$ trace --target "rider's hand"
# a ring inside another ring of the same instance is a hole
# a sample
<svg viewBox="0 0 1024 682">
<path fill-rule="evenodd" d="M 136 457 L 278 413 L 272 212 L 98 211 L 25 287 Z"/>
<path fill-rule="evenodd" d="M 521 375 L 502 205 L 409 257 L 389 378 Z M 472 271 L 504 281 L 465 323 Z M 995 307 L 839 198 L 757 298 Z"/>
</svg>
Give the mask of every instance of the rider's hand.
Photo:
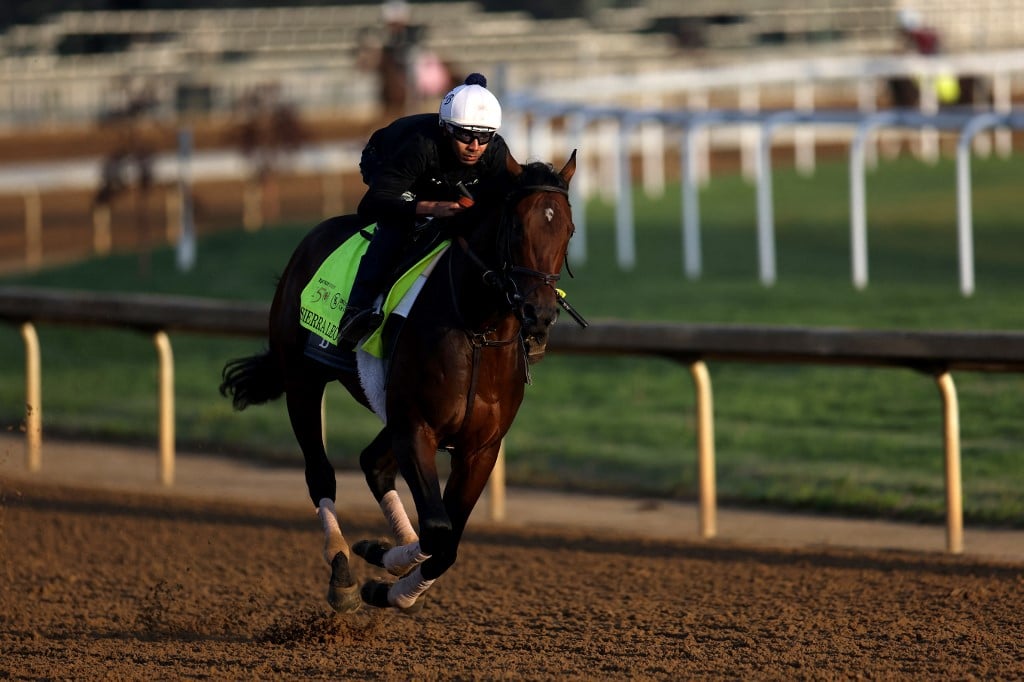
<svg viewBox="0 0 1024 682">
<path fill-rule="evenodd" d="M 417 204 L 416 211 L 417 215 L 430 216 L 437 218 L 445 218 L 454 216 L 464 211 L 466 209 L 457 202 L 437 201 L 422 201 Z"/>
</svg>

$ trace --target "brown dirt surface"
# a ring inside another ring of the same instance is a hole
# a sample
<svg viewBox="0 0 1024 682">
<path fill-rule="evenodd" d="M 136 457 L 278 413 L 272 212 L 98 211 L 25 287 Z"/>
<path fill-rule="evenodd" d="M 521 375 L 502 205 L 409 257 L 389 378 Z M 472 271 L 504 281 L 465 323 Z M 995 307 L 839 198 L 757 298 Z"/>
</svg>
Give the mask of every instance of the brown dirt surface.
<svg viewBox="0 0 1024 682">
<path fill-rule="evenodd" d="M 311 511 L 188 498 L 72 488 L 49 483 L 0 479 L 0 678 L 31 679 L 481 679 L 833 679 L 838 678 L 1007 679 L 1024 677 L 1023 613 L 1024 564 L 908 552 L 768 548 L 656 540 L 588 531 L 525 529 L 472 521 L 455 566 L 430 589 L 427 606 L 414 617 L 365 607 L 355 615 L 335 616 L 324 601 L 329 571 L 320 557 L 321 532 Z M 366 512 L 341 519 L 349 542 L 383 533 L 383 520 Z M 354 558 L 360 580 L 379 575 Z"/>
</svg>

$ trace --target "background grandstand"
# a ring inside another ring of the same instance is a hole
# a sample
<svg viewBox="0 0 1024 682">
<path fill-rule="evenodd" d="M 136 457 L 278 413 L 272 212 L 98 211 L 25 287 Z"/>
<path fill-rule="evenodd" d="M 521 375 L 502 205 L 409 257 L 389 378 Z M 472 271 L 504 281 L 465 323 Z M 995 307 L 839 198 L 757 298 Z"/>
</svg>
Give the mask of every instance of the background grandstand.
<svg viewBox="0 0 1024 682">
<path fill-rule="evenodd" d="M 182 9 L 198 3 L 137 2 L 132 9 L 106 9 L 108 2 L 5 2 L 5 29 L 0 38 L 0 125 L 11 127 L 96 120 L 103 112 L 125 106 L 127 79 L 146 84 L 164 115 L 227 112 L 245 91 L 272 82 L 305 113 L 343 111 L 348 115 L 373 115 L 380 78 L 373 69 L 361 68 L 360 54 L 383 28 L 380 3 L 344 3 L 273 7 L 257 3 L 202 2 L 204 9 Z M 472 69 L 487 72 L 505 89 L 521 90 L 532 84 L 610 73 L 620 74 L 785 56 L 893 53 L 898 49 L 897 16 L 908 4 L 897 0 L 773 0 L 769 1 L 699 0 L 683 4 L 670 0 L 601 1 L 556 3 L 560 16 L 540 8 L 553 3 L 516 3 L 487 0 L 480 2 L 409 2 L 410 22 L 417 30 L 416 49 L 442 58 L 456 77 Z M 1024 31 L 1024 0 L 996 3 L 985 0 L 918 0 L 914 8 L 939 31 L 946 51 L 998 50 L 1019 45 Z"/>
<path fill-rule="evenodd" d="M 903 83 L 929 112 L 940 105 L 916 94 L 923 76 L 948 68 L 972 86 L 957 105 L 1008 112 L 1024 81 L 1024 51 L 1015 50 L 1024 29 L 1024 1 L 917 0 L 912 7 L 942 38 L 942 55 L 908 60 L 898 28 L 906 0 L 696 0 L 686 3 L 664 0 L 545 2 L 410 2 L 405 6 L 408 56 L 400 104 L 390 101 L 381 56 L 391 37 L 384 20 L 391 3 L 312 2 L 284 7 L 265 2 L 6 2 L 0 10 L 0 251 L 0 267 L 36 267 L 77 242 L 100 253 L 158 239 L 152 231 L 162 224 L 172 243 L 188 221 L 183 189 L 190 182 L 200 230 L 244 224 L 249 229 L 281 219 L 308 221 L 349 208 L 362 192 L 355 161 L 364 139 L 382 122 L 404 112 L 435 109 L 440 94 L 470 71 L 485 72 L 506 106 L 508 137 L 519 158 L 550 158 L 547 126 L 564 136 L 566 120 L 531 106 L 537 101 L 567 100 L 589 106 L 683 110 L 857 109 L 869 113 L 896 103 L 891 85 Z M 588 127 L 578 184 L 587 194 L 614 195 L 615 120 Z M 644 156 L 645 182 L 652 162 L 678 169 L 673 143 L 648 127 L 633 151 L 658 150 Z M 710 146 L 728 156 L 754 138 L 736 127 L 712 131 Z M 424 89 L 419 68 L 430 57 L 442 65 L 447 79 Z M 847 143 L 848 131 L 836 139 L 802 134 L 807 144 Z M 280 120 L 290 121 L 287 140 L 275 135 Z M 933 137 L 922 137 L 918 148 L 936 153 Z M 1009 151 L 1008 130 L 1002 133 L 1001 152 Z M 145 197 L 131 202 L 133 184 Z M 749 153 L 741 162 L 749 175 Z"/>
</svg>

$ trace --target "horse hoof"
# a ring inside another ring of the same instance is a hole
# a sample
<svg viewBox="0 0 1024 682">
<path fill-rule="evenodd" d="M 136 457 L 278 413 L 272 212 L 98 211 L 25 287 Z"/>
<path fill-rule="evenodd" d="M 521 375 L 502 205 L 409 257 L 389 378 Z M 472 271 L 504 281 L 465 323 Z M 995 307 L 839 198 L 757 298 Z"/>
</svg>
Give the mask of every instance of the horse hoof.
<svg viewBox="0 0 1024 682">
<path fill-rule="evenodd" d="M 327 601 L 334 611 L 338 613 L 351 613 L 357 611 L 361 606 L 361 600 L 359 594 L 359 586 L 351 576 L 347 558 L 343 552 L 338 552 L 331 563 L 332 571 L 327 597 Z"/>
<path fill-rule="evenodd" d="M 391 584 L 380 581 L 372 580 L 367 582 L 362 586 L 361 593 L 362 600 L 367 604 L 379 608 L 395 608 L 405 614 L 414 614 L 422 610 L 425 604 L 425 597 L 421 596 L 413 605 L 405 608 L 394 606 L 388 601 L 388 592 Z"/>
<path fill-rule="evenodd" d="M 380 540 L 362 540 L 354 544 L 352 550 L 359 556 L 372 565 L 379 567 L 384 568 L 384 554 L 393 547 L 389 542 Z"/>
<path fill-rule="evenodd" d="M 337 588 L 333 585 L 330 585 L 327 595 L 327 600 L 332 609 L 337 613 L 342 614 L 347 614 L 356 612 L 361 608 L 362 604 L 359 594 L 359 585 L 353 585 L 342 588 Z"/>
</svg>

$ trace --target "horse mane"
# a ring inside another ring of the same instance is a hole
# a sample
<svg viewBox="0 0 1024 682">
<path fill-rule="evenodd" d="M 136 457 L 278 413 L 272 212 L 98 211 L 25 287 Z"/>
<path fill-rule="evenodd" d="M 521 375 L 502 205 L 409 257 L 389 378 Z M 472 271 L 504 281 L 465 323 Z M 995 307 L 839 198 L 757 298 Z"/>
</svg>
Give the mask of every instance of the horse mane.
<svg viewBox="0 0 1024 682">
<path fill-rule="evenodd" d="M 530 192 L 541 187 L 553 187 L 568 191 L 568 184 L 554 168 L 552 164 L 539 161 L 533 161 L 521 165 L 522 172 L 516 176 L 509 175 L 496 187 L 493 196 L 495 200 L 489 203 L 485 213 L 468 213 L 451 219 L 457 227 L 455 233 L 478 235 L 486 234 L 489 230 L 480 230 L 480 226 L 489 224 L 497 227 L 508 217 L 506 213 L 514 203 Z M 477 206 L 484 206 L 481 202 Z"/>
<path fill-rule="evenodd" d="M 555 170 L 551 164 L 539 161 L 534 161 L 522 165 L 523 170 L 516 180 L 516 187 L 523 188 L 541 186 L 553 186 L 568 190 L 568 184 Z"/>
</svg>

